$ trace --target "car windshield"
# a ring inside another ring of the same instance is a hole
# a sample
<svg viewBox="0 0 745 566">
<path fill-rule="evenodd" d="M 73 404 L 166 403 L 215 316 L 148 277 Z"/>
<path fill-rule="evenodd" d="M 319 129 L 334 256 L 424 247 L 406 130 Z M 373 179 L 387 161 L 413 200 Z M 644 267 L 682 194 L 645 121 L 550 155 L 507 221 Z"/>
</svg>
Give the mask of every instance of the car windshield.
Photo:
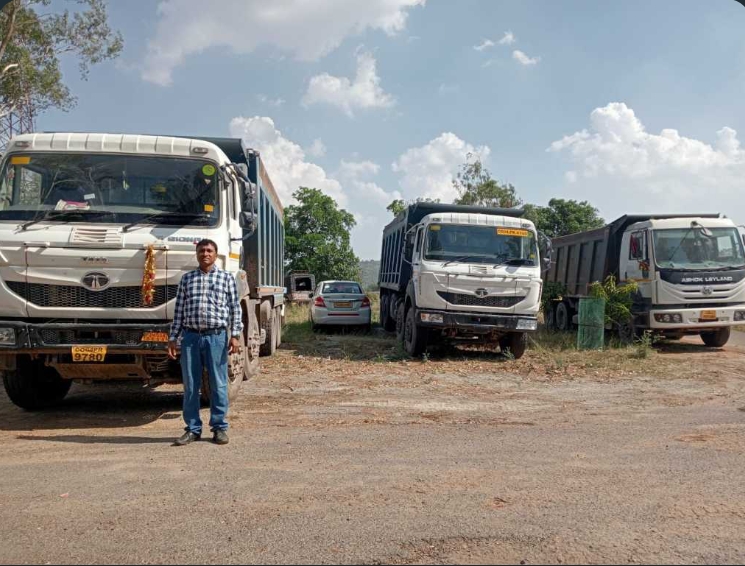
<svg viewBox="0 0 745 566">
<path fill-rule="evenodd" d="M 6 159 L 0 174 L 0 220 L 36 220 L 47 217 L 52 220 L 57 216 L 68 221 L 84 221 L 95 216 L 97 221 L 116 222 L 135 222 L 150 218 L 159 224 L 186 224 L 215 225 L 219 214 L 217 166 L 202 159 L 101 154 L 33 153 L 28 155 L 15 154 Z M 81 214 L 60 214 L 53 211 L 75 211 Z"/>
<path fill-rule="evenodd" d="M 424 256 L 426 260 L 463 261 L 471 263 L 491 263 L 496 264 L 514 262 L 524 265 L 536 265 L 537 249 L 535 233 L 527 229 L 499 227 L 446 224 L 432 224 L 428 226 Z"/>
<path fill-rule="evenodd" d="M 361 288 L 358 283 L 348 282 L 332 282 L 323 284 L 322 293 L 325 294 L 362 294 Z"/>
<path fill-rule="evenodd" d="M 710 235 L 706 235 L 699 229 L 680 228 L 682 229 L 662 229 L 654 230 L 654 246 L 656 263 L 660 268 L 699 269 L 712 269 L 732 267 L 740 267 L 745 265 L 745 257 L 742 243 L 737 228 L 709 228 Z"/>
</svg>

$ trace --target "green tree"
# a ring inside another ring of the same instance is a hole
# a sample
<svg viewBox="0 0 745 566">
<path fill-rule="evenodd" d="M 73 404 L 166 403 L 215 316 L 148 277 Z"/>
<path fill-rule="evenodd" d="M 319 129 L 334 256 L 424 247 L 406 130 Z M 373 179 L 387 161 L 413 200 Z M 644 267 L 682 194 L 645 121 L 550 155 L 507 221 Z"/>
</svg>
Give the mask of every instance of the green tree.
<svg viewBox="0 0 745 566">
<path fill-rule="evenodd" d="M 517 194 L 515 187 L 511 184 L 503 185 L 493 179 L 488 169 L 483 166 L 479 158 L 469 153 L 466 162 L 462 166 L 456 177 L 453 181 L 453 185 L 459 196 L 454 200 L 455 204 L 491 207 L 511 208 L 520 206 L 522 201 Z"/>
<path fill-rule="evenodd" d="M 395 217 L 405 209 L 407 205 L 403 199 L 396 199 L 389 204 L 386 208 L 386 210 L 390 211 Z"/>
<path fill-rule="evenodd" d="M 339 208 L 333 199 L 314 188 L 301 187 L 292 195 L 298 204 L 288 206 L 285 210 L 285 258 L 288 269 L 309 271 L 315 275 L 317 281 L 330 279 L 351 280 L 360 280 L 359 258 L 354 254 L 350 244 L 350 231 L 356 224 L 354 216 L 345 210 Z"/>
<path fill-rule="evenodd" d="M 599 228 L 605 225 L 604 219 L 600 217 L 598 209 L 594 207 L 587 201 L 580 201 L 554 198 L 549 201 L 548 206 L 544 207 L 528 204 L 524 206 L 526 218 L 534 222 L 537 228 L 551 238 Z"/>
<path fill-rule="evenodd" d="M 86 78 L 90 66 L 118 56 L 123 46 L 121 34 L 110 29 L 104 0 L 77 0 L 76 4 L 84 7 L 75 11 L 52 9 L 52 0 L 11 0 L 0 12 L 0 115 L 14 112 L 21 104 L 34 115 L 51 107 L 67 110 L 74 106 L 75 99 L 63 81 L 59 58 L 66 55 L 76 57 L 81 77 Z"/>
</svg>

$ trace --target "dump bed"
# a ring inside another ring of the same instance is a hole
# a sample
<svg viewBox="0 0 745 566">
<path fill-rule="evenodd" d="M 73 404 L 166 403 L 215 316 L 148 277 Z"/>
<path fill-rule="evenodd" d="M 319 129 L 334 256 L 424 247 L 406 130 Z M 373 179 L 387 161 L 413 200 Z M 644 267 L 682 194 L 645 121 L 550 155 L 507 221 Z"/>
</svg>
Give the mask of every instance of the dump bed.
<svg viewBox="0 0 745 566">
<path fill-rule="evenodd" d="M 427 202 L 410 205 L 398 215 L 384 228 L 381 255 L 381 261 L 379 275 L 379 283 L 380 287 L 400 292 L 404 291 L 411 277 L 411 257 L 404 258 L 406 234 L 410 228 L 418 224 L 425 216 L 435 213 L 450 213 L 483 214 L 516 217 L 521 217 L 525 212 L 521 209 L 493 208 Z"/>
<path fill-rule="evenodd" d="M 658 219 L 687 218 L 719 218 L 718 214 L 669 214 L 665 215 L 625 215 L 602 228 L 555 238 L 552 241 L 553 254 L 551 266 L 546 275 L 546 281 L 563 283 L 568 295 L 588 295 L 590 283 L 602 281 L 610 275 L 619 280 L 619 270 L 620 248 L 623 235 L 627 228 L 635 223 Z"/>
</svg>

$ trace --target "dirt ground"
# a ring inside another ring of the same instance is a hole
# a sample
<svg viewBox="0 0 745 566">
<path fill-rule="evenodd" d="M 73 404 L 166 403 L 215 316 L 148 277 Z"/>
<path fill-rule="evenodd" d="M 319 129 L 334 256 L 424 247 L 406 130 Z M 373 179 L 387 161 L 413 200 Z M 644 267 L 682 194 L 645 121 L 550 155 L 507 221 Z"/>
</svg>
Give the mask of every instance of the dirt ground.
<svg viewBox="0 0 745 566">
<path fill-rule="evenodd" d="M 396 564 L 501 563 L 741 563 L 745 561 L 745 335 L 739 333 L 724 350 L 709 350 L 693 339 L 660 346 L 655 353 L 629 361 L 627 353 L 577 357 L 533 349 L 519 362 L 488 353 L 464 352 L 413 361 L 371 352 L 376 348 L 395 351 L 385 340 L 346 342 L 333 334 L 319 338 L 324 348 L 283 345 L 276 357 L 263 361 L 262 375 L 246 386 L 231 408 L 231 444 L 223 448 L 204 441 L 180 449 L 169 445 L 182 429 L 179 388 L 144 389 L 137 386 L 75 386 L 62 406 L 42 413 L 23 413 L 0 392 L 0 501 L 0 563 L 392 563 Z"/>
</svg>

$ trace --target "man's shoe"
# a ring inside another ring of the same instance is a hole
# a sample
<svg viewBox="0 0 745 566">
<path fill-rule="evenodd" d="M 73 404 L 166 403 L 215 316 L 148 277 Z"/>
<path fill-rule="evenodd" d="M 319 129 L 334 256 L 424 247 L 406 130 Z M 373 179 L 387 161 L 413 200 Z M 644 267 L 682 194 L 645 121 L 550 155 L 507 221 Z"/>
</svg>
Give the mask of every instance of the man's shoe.
<svg viewBox="0 0 745 566">
<path fill-rule="evenodd" d="M 187 431 L 173 443 L 174 446 L 184 446 L 193 442 L 200 440 L 201 436 L 191 431 Z"/>
<path fill-rule="evenodd" d="M 214 431 L 213 442 L 219 445 L 225 445 L 229 443 L 229 439 L 227 433 L 227 431 L 223 430 Z"/>
</svg>

